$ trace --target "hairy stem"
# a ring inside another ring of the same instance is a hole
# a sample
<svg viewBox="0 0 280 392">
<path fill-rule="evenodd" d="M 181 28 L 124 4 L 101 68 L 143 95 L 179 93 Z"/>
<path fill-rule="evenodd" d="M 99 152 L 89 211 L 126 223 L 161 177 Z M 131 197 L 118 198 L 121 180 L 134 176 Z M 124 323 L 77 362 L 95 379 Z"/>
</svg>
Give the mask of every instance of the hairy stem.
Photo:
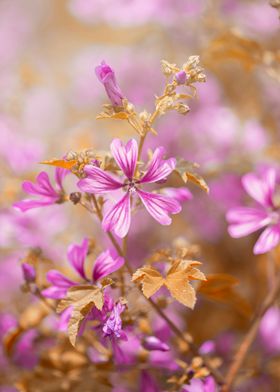
<svg viewBox="0 0 280 392">
<path fill-rule="evenodd" d="M 234 384 L 235 380 L 242 365 L 250 348 L 256 337 L 259 327 L 262 318 L 267 310 L 272 306 L 280 292 L 280 271 L 278 271 L 278 275 L 276 276 L 275 281 L 267 295 L 264 300 L 259 310 L 255 316 L 249 330 L 243 339 L 237 351 L 233 361 L 230 367 L 226 376 L 226 380 L 225 384 L 222 389 L 222 392 L 228 392 Z"/>
</svg>

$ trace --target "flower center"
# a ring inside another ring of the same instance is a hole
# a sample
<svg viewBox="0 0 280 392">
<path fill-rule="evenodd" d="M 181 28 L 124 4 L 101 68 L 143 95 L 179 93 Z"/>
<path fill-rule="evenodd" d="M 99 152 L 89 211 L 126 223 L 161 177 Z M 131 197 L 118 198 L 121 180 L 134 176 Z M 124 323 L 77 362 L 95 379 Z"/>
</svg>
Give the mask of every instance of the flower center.
<svg viewBox="0 0 280 392">
<path fill-rule="evenodd" d="M 136 192 L 137 189 L 136 184 L 140 183 L 139 182 L 135 180 L 127 180 L 124 184 L 124 188 L 130 193 L 132 194 Z"/>
</svg>

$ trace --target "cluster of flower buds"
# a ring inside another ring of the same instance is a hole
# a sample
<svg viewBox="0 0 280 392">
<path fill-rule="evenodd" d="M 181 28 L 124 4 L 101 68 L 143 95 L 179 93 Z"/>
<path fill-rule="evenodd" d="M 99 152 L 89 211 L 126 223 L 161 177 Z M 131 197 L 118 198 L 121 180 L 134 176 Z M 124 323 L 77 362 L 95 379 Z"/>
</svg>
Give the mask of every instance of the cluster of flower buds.
<svg viewBox="0 0 280 392">
<path fill-rule="evenodd" d="M 189 86 L 193 83 L 198 82 L 206 82 L 206 77 L 203 69 L 200 65 L 200 58 L 197 54 L 189 57 L 186 63 L 180 68 L 175 64 L 170 63 L 163 59 L 161 63 L 162 65 L 162 71 L 164 75 L 168 78 L 172 76 L 174 77 L 173 82 L 177 85 L 184 85 Z"/>
<path fill-rule="evenodd" d="M 73 174 L 77 175 L 80 178 L 84 177 L 84 170 L 83 170 L 85 166 L 86 165 L 92 162 L 96 163 L 98 162 L 98 158 L 93 150 L 89 149 L 87 149 L 79 152 L 69 151 L 66 156 L 66 161 L 74 161 L 73 166 L 71 166 L 71 170 Z"/>
<path fill-rule="evenodd" d="M 162 59 L 162 72 L 168 79 L 173 78 L 167 84 L 163 95 L 157 98 L 156 102 L 158 113 L 163 114 L 169 110 L 176 110 L 180 114 L 186 115 L 190 110 L 189 106 L 183 102 L 187 99 L 192 98 L 196 91 L 193 84 L 197 82 L 206 82 L 206 77 L 203 72 L 203 68 L 199 65 L 200 60 L 198 56 L 190 56 L 186 63 L 181 68 Z M 190 87 L 192 94 L 186 94 L 178 92 L 177 89 L 180 86 Z"/>
</svg>

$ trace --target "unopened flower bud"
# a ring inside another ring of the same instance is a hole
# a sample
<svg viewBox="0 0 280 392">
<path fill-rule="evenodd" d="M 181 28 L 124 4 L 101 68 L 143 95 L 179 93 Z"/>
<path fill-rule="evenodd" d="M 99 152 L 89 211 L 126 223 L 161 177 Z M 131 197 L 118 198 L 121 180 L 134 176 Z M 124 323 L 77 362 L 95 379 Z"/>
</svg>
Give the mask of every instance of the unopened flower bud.
<svg viewBox="0 0 280 392">
<path fill-rule="evenodd" d="M 74 192 L 70 194 L 69 198 L 72 202 L 75 205 L 79 203 L 81 198 L 81 192 Z"/>
<path fill-rule="evenodd" d="M 185 66 L 183 67 L 189 68 L 187 69 L 192 69 L 197 67 L 200 61 L 200 57 L 197 55 L 193 55 L 195 56 L 190 56 L 188 59 L 187 63 L 183 65 Z"/>
<path fill-rule="evenodd" d="M 206 75 L 202 73 L 201 73 L 197 75 L 197 81 L 200 82 L 206 82 Z"/>
<path fill-rule="evenodd" d="M 185 84 L 185 83 L 187 79 L 187 75 L 185 71 L 183 70 L 179 71 L 179 72 L 175 74 L 175 78 L 178 84 L 180 85 Z"/>
<path fill-rule="evenodd" d="M 66 155 L 66 160 L 73 160 L 77 158 L 77 153 L 73 151 L 69 151 Z"/>
<path fill-rule="evenodd" d="M 144 348 L 150 351 L 156 351 L 154 350 L 165 352 L 165 351 L 169 351 L 170 349 L 168 345 L 157 338 L 158 337 L 152 336 L 150 336 L 145 338 L 142 344 Z"/>
<path fill-rule="evenodd" d="M 95 71 L 98 78 L 103 85 L 110 100 L 113 106 L 123 106 L 122 100 L 124 99 L 124 96 L 120 88 L 117 83 L 113 69 L 107 64 L 103 60 L 100 65 L 95 68 Z"/>
<path fill-rule="evenodd" d="M 183 115 L 187 114 L 190 110 L 189 106 L 180 102 L 177 104 L 176 105 L 176 109 L 179 114 L 183 114 Z"/>
<path fill-rule="evenodd" d="M 35 282 L 36 277 L 36 273 L 35 268 L 31 265 L 27 263 L 22 263 L 21 266 L 24 279 L 27 283 L 31 283 Z"/>
</svg>

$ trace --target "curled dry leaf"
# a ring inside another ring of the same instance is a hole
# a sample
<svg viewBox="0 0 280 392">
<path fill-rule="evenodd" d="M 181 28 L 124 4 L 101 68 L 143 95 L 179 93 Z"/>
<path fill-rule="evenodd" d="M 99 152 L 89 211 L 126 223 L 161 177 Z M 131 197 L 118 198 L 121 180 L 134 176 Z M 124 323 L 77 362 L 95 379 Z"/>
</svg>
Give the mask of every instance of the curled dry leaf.
<svg viewBox="0 0 280 392">
<path fill-rule="evenodd" d="M 39 163 L 44 164 L 45 164 L 61 168 L 65 169 L 69 169 L 70 170 L 73 166 L 77 164 L 79 162 L 75 159 L 71 160 L 53 159 L 51 160 L 46 160 Z"/>
<path fill-rule="evenodd" d="M 101 112 L 96 118 L 97 119 L 116 119 L 127 120 L 129 118 L 129 114 L 125 112 L 119 112 L 115 113 L 115 112 L 110 114 L 105 112 Z"/>
<path fill-rule="evenodd" d="M 68 331 L 69 339 L 72 345 L 75 346 L 77 336 L 80 326 L 82 322 L 90 311 L 95 305 L 98 310 L 102 310 L 103 305 L 104 301 L 103 293 L 102 289 L 96 286 L 90 285 L 82 285 L 78 286 L 73 286 L 68 290 L 66 298 L 60 301 L 57 308 L 57 312 L 60 313 L 64 310 L 70 306 L 73 308 L 69 322 L 68 327 Z"/>
<path fill-rule="evenodd" d="M 194 266 L 202 264 L 200 262 L 187 260 L 175 260 L 164 278 L 154 267 L 148 266 L 139 269 L 133 274 L 132 281 L 141 283 L 144 295 L 148 298 L 154 294 L 163 286 L 167 287 L 172 297 L 184 305 L 192 309 L 193 309 L 196 301 L 196 296 L 194 288 L 190 284 L 190 280 L 206 280 L 205 275 Z"/>
<path fill-rule="evenodd" d="M 245 316 L 250 316 L 252 311 L 251 307 L 247 301 L 239 294 L 235 287 L 239 282 L 236 278 L 231 275 L 223 273 L 216 274 L 211 274 L 207 275 L 207 281 L 201 283 L 197 291 L 207 298 L 219 302 L 228 304 L 235 308 L 237 312 L 238 312 Z"/>
<path fill-rule="evenodd" d="M 183 180 L 185 182 L 190 181 L 199 186 L 200 188 L 208 193 L 209 192 L 209 188 L 206 182 L 201 175 L 197 174 L 194 170 L 200 167 L 197 163 L 193 163 L 183 159 L 179 158 L 177 161 L 175 170 Z"/>
</svg>

